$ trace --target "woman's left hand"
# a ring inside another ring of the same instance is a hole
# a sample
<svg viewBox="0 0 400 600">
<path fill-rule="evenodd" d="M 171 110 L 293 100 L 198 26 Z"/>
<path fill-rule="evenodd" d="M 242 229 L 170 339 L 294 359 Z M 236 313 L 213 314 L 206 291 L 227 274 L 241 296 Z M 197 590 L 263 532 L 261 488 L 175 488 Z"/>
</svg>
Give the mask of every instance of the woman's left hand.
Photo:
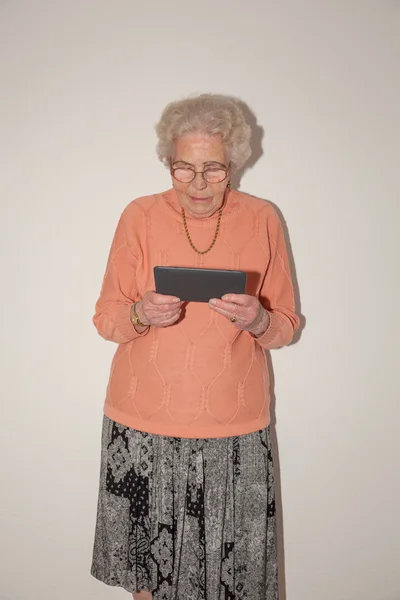
<svg viewBox="0 0 400 600">
<path fill-rule="evenodd" d="M 245 294 L 228 294 L 219 299 L 211 299 L 209 303 L 210 308 L 228 319 L 238 328 L 248 331 L 259 338 L 267 329 L 269 324 L 269 316 L 267 312 L 256 297 Z"/>
</svg>

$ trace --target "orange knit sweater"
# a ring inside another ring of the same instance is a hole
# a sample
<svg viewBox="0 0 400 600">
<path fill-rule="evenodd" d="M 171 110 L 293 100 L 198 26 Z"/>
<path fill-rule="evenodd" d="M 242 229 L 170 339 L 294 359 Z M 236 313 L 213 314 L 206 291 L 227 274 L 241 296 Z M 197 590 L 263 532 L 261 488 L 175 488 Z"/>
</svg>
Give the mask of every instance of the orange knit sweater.
<svg viewBox="0 0 400 600">
<path fill-rule="evenodd" d="M 282 347 L 290 342 L 299 322 L 294 310 L 294 298 L 283 234 L 276 212 L 268 202 L 237 191 L 228 191 L 216 245 L 208 254 L 200 255 L 192 250 L 185 235 L 179 203 L 176 192 L 172 189 L 164 193 L 141 198 L 129 204 L 121 216 L 112 245 L 101 292 L 96 308 L 94 323 L 100 335 L 119 344 L 113 360 L 105 404 L 105 413 L 109 418 L 134 429 L 167 436 L 198 438 L 235 436 L 263 429 L 269 422 L 269 379 L 264 350 Z M 154 289 L 153 267 L 158 265 L 234 269 L 244 270 L 248 273 L 247 293 L 256 296 L 270 312 L 271 322 L 266 334 L 257 339 L 247 332 L 238 330 L 231 322 L 213 311 L 205 303 L 187 303 L 180 323 L 166 328 L 152 328 L 139 335 L 130 321 L 130 309 L 133 302 L 140 299 L 146 291 Z M 215 231 L 217 215 L 203 220 L 188 217 L 188 226 L 194 243 L 199 249 L 208 247 Z"/>
</svg>

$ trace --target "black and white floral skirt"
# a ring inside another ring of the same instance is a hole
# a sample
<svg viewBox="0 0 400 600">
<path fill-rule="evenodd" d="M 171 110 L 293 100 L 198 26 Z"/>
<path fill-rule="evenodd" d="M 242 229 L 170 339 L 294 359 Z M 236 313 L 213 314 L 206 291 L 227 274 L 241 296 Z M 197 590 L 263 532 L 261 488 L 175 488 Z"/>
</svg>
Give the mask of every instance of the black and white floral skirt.
<svg viewBox="0 0 400 600">
<path fill-rule="evenodd" d="M 104 416 L 100 489 L 92 569 L 92 575 L 108 585 L 119 586 L 130 592 L 141 590 L 151 591 L 154 600 L 278 600 L 274 484 L 269 429 L 237 437 L 205 439 L 172 438 L 140 432 L 118 424 Z"/>
</svg>

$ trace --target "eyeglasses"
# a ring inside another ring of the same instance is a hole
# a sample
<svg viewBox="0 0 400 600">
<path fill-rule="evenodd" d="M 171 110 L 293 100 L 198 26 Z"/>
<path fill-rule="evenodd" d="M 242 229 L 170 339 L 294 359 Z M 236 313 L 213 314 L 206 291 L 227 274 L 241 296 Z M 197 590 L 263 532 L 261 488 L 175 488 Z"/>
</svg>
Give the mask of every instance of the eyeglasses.
<svg viewBox="0 0 400 600">
<path fill-rule="evenodd" d="M 178 181 L 184 183 L 189 183 L 194 180 L 197 174 L 201 174 L 203 178 L 206 182 L 211 184 L 220 183 L 228 177 L 229 173 L 229 167 L 208 167 L 202 171 L 196 171 L 189 167 L 171 167 L 171 173 L 174 178 Z"/>
</svg>

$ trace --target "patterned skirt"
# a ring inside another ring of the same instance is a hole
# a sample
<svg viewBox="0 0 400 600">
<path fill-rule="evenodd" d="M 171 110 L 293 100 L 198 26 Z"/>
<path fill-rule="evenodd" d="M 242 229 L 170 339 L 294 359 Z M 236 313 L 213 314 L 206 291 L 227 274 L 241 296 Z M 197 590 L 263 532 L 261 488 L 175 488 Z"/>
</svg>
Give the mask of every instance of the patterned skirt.
<svg viewBox="0 0 400 600">
<path fill-rule="evenodd" d="M 140 432 L 118 424 L 104 416 L 100 487 L 92 569 L 92 575 L 108 585 L 119 586 L 132 593 L 139 590 L 151 590 L 153 600 L 277 600 L 276 532 L 273 471 L 269 428 L 238 437 L 203 439 L 173 438 Z"/>
</svg>

